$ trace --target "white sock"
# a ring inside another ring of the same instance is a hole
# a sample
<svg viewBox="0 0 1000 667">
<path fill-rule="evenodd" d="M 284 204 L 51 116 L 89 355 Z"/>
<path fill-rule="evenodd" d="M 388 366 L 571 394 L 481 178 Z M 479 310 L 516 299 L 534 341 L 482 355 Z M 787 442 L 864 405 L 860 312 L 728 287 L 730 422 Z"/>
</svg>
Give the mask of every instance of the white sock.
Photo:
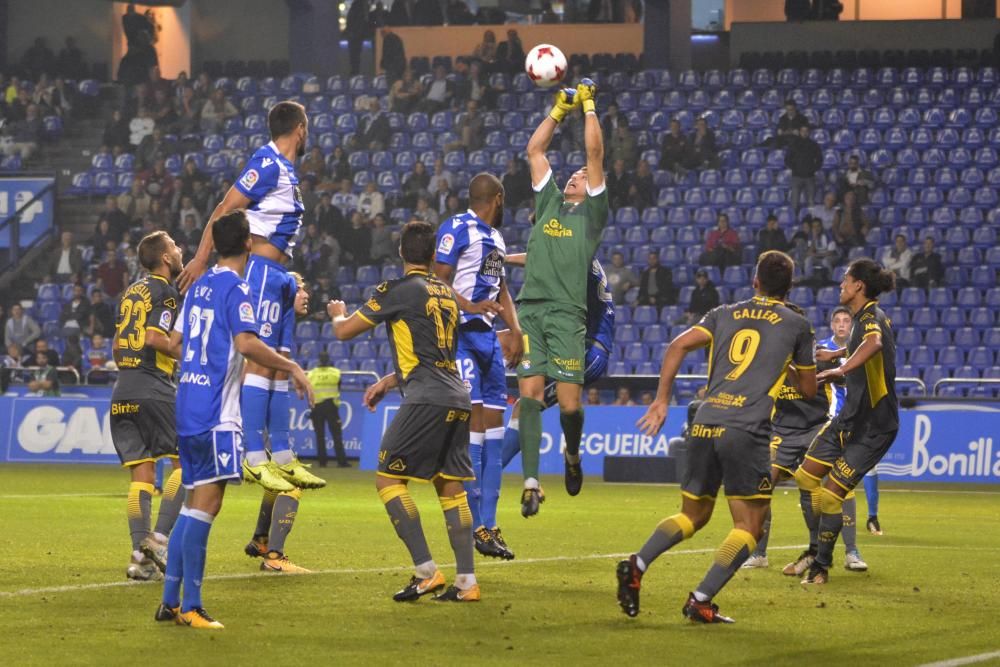
<svg viewBox="0 0 1000 667">
<path fill-rule="evenodd" d="M 708 602 L 711 598 L 707 595 L 696 590 L 693 594 L 696 600 L 700 602 Z"/>
<path fill-rule="evenodd" d="M 420 564 L 415 567 L 416 576 L 422 579 L 427 579 L 434 575 L 438 568 L 433 560 L 431 560 Z"/>
<path fill-rule="evenodd" d="M 647 565 L 643 559 L 636 554 L 636 564 L 639 570 L 644 573 L 647 569 Z"/>
<path fill-rule="evenodd" d="M 291 449 L 272 453 L 272 460 L 278 465 L 285 465 L 290 463 L 296 458 Z"/>
<path fill-rule="evenodd" d="M 519 429 L 519 419 L 515 418 L 511 418 L 508 423 L 507 428 L 511 430 L 518 431 Z"/>
<path fill-rule="evenodd" d="M 153 532 L 153 538 L 158 542 L 165 543 L 169 540 L 168 536 L 158 532 Z"/>
<path fill-rule="evenodd" d="M 132 556 L 133 560 L 140 561 L 145 557 L 143 553 L 140 551 L 136 550 L 135 552 L 134 550 Z"/>
<path fill-rule="evenodd" d="M 457 574 L 455 580 L 455 586 L 461 590 L 468 590 L 478 583 L 474 574 Z"/>
<path fill-rule="evenodd" d="M 265 451 L 256 451 L 252 452 L 246 452 L 245 457 L 246 461 L 249 466 L 255 466 L 263 464 L 267 462 L 267 455 Z"/>
<path fill-rule="evenodd" d="M 537 479 L 532 477 L 525 479 L 524 484 L 524 489 L 539 489 L 539 483 Z"/>
</svg>

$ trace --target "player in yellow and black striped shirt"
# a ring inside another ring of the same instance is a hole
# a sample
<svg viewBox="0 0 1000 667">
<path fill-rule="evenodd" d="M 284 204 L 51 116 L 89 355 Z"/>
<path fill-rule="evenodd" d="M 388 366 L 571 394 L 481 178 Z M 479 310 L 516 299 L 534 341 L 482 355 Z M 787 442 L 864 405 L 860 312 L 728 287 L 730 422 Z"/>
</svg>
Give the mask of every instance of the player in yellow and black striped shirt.
<svg viewBox="0 0 1000 667">
<path fill-rule="evenodd" d="M 845 497 L 879 461 L 892 445 L 899 427 L 898 402 L 895 391 L 895 342 L 890 320 L 878 306 L 877 297 L 895 288 L 894 274 L 870 259 L 862 258 L 851 263 L 841 283 L 840 302 L 852 311 L 853 327 L 847 347 L 833 351 L 821 350 L 816 353 L 819 362 L 847 358 L 841 366 L 820 373 L 819 380 L 827 382 L 847 378 L 847 399 L 840 413 L 811 445 L 802 464 L 793 474 L 801 490 L 819 495 L 820 515 L 817 553 L 802 583 L 826 584 L 834 546 L 843 527 L 843 505 Z"/>
</svg>

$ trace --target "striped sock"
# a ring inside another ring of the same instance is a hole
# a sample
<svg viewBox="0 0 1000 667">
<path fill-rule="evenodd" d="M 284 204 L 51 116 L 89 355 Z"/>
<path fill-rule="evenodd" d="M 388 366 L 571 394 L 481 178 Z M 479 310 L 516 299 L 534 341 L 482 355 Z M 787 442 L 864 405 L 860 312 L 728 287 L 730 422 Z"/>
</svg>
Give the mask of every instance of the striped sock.
<svg viewBox="0 0 1000 667">
<path fill-rule="evenodd" d="M 682 513 L 678 513 L 662 520 L 644 545 L 636 554 L 641 562 L 640 568 L 643 572 L 655 559 L 668 550 L 685 539 L 690 538 L 695 532 L 695 528 L 689 517 Z"/>
<path fill-rule="evenodd" d="M 393 484 L 378 491 L 378 492 L 397 534 L 408 550 L 415 566 L 421 566 L 432 560 L 430 551 L 423 532 L 418 510 L 405 484 Z"/>
<path fill-rule="evenodd" d="M 696 599 L 703 601 L 711 600 L 720 591 L 747 559 L 756 547 L 756 541 L 750 533 L 744 530 L 734 528 L 729 533 L 715 554 L 715 561 L 702 581 L 698 586 L 695 592 Z"/>
<path fill-rule="evenodd" d="M 274 503 L 269 535 L 269 550 L 284 553 L 284 547 L 286 539 L 292 528 L 296 517 L 302 492 L 299 488 L 292 491 L 283 493 L 278 495 Z"/>
<path fill-rule="evenodd" d="M 139 545 L 150 533 L 152 495 L 155 487 L 149 483 L 132 481 L 129 486 L 127 501 L 127 516 L 133 551 L 139 551 Z"/>
<path fill-rule="evenodd" d="M 472 527 L 473 523 L 472 515 L 467 500 L 467 494 L 463 492 L 455 496 L 441 496 L 439 500 L 444 514 L 450 542 L 456 559 L 456 575 L 469 575 L 474 573 L 474 551 Z"/>
<path fill-rule="evenodd" d="M 176 522 L 186 494 L 186 490 L 181 484 L 182 470 L 175 467 L 163 486 L 163 491 L 154 532 L 164 537 L 169 536 Z"/>
</svg>

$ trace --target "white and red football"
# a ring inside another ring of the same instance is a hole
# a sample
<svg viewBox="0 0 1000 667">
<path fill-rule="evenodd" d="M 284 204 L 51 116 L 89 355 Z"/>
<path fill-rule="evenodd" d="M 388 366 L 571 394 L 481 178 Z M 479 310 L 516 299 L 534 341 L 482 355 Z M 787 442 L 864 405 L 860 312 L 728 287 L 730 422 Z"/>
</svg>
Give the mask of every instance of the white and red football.
<svg viewBox="0 0 1000 667">
<path fill-rule="evenodd" d="M 540 44 L 531 49 L 525 59 L 525 70 L 529 78 L 539 87 L 548 88 L 555 86 L 562 80 L 567 70 L 567 60 L 561 50 L 555 46 L 548 44 Z"/>
</svg>

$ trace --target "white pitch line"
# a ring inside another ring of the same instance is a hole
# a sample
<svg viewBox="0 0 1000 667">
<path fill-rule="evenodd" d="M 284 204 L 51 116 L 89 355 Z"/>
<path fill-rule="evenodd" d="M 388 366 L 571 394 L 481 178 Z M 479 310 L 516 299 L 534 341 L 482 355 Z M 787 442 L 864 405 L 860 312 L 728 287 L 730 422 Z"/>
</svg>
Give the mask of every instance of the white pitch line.
<svg viewBox="0 0 1000 667">
<path fill-rule="evenodd" d="M 919 665 L 918 667 L 956 667 L 983 662 L 996 658 L 1000 658 L 1000 650 L 986 653 L 959 658 L 956 658 Z"/>
<path fill-rule="evenodd" d="M 55 499 L 66 498 L 108 497 L 125 497 L 126 493 L 55 493 L 53 494 L 0 494 L 0 500 L 15 499 L 46 499 L 51 498 Z"/>
<path fill-rule="evenodd" d="M 8 591 L 0 591 L 0 598 L 21 597 L 51 593 L 59 593 L 147 585 L 160 582 L 139 582 L 126 580 L 122 581 L 59 586 Z M 477 563 L 477 567 L 491 566 L 498 567 L 508 567 L 553 562 L 570 562 L 622 558 L 627 557 L 630 553 L 612 553 L 610 554 L 593 554 L 578 556 L 557 556 L 533 558 L 502 562 L 492 561 Z M 309 573 L 294 576 L 329 575 L 370 574 L 410 571 L 412 566 L 393 566 L 376 568 L 351 568 L 316 570 Z M 267 578 L 275 575 L 257 573 L 238 573 L 206 576 L 205 581 L 215 581 L 236 580 L 252 578 Z M 715 553 L 716 548 L 668 551 L 664 555 L 673 556 Z M 804 549 L 806 545 L 771 546 L 769 550 L 795 550 Z M 440 567 L 448 568 L 455 567 L 451 562 Z"/>
</svg>

